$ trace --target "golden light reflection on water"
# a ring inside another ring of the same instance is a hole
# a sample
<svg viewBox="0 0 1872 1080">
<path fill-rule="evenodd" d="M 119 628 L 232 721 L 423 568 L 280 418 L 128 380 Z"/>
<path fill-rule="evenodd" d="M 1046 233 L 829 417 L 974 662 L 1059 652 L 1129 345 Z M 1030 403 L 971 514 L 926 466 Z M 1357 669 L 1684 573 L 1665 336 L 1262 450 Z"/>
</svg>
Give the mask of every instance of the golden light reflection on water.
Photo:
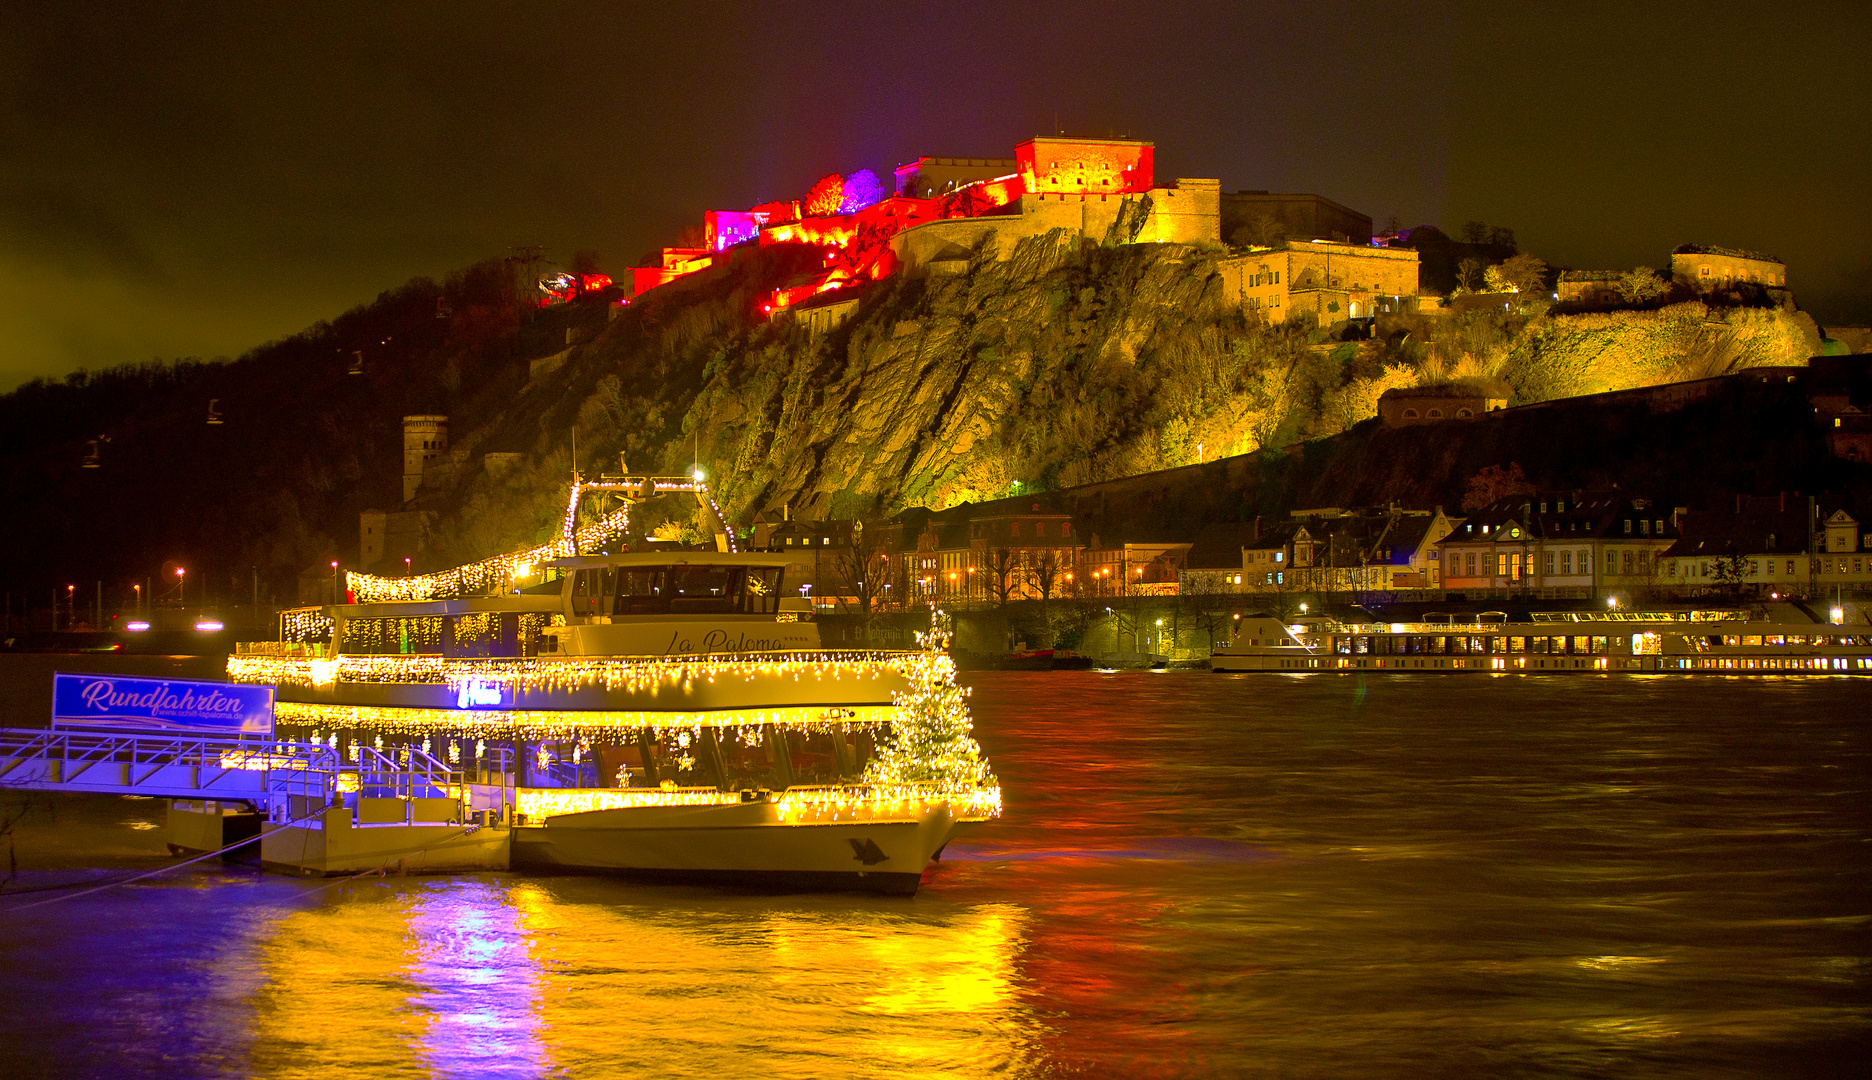
<svg viewBox="0 0 1872 1080">
<path fill-rule="evenodd" d="M 767 1076 L 937 1076 L 1036 1072 L 1042 1030 L 1025 1007 L 1017 962 L 1028 936 L 1026 909 L 1003 902 L 969 906 L 832 897 L 739 897 L 701 891 L 648 889 L 585 879 L 527 881 L 491 876 L 346 885 L 283 920 L 260 947 L 266 984 L 258 994 L 255 1075 L 440 1076 L 732 1075 L 750 1071 Z"/>
</svg>

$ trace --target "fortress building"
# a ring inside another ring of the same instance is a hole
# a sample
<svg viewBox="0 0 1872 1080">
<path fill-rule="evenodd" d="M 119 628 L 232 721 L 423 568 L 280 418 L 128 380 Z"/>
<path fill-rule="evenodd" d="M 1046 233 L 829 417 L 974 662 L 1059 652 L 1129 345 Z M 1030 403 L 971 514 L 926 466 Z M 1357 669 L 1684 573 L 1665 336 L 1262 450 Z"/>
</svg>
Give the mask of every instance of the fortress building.
<svg viewBox="0 0 1872 1080">
<path fill-rule="evenodd" d="M 448 417 L 444 415 L 410 415 L 404 417 L 403 499 L 406 504 L 413 499 L 422 485 L 424 469 L 440 459 L 447 450 L 447 435 Z"/>
</svg>

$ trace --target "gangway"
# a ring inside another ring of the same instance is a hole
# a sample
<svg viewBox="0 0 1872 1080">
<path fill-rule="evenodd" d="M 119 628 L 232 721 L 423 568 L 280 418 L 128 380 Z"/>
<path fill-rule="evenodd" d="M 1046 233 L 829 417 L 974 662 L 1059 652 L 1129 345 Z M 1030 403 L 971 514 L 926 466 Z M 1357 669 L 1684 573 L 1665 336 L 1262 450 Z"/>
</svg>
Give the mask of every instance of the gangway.
<svg viewBox="0 0 1872 1080">
<path fill-rule="evenodd" d="M 474 778 L 416 747 L 400 747 L 387 751 L 353 743 L 342 756 L 336 747 L 313 741 L 143 733 L 114 730 L 0 728 L 0 788 L 55 792 L 128 795 L 170 800 L 166 835 L 172 852 L 227 850 L 230 840 L 258 839 L 262 865 L 298 874 L 350 873 L 388 866 L 425 870 L 504 869 L 508 864 L 512 758 L 504 751 L 483 757 Z"/>
<path fill-rule="evenodd" d="M 505 810 L 507 784 L 470 784 L 462 772 L 417 748 L 402 746 L 389 754 L 368 746 L 350 746 L 350 762 L 324 743 L 249 737 L 181 736 L 97 730 L 0 728 L 0 788 L 246 803 L 275 818 L 291 808 L 333 804 L 343 795 L 395 800 L 460 799 L 468 810 Z M 492 762 L 502 777 L 511 766 L 504 755 Z"/>
<path fill-rule="evenodd" d="M 330 797 L 344 765 L 336 752 L 320 744 L 249 737 L 180 736 L 93 730 L 0 728 L 0 787 L 55 792 L 112 794 L 252 803 L 259 810 L 293 795 Z"/>
</svg>

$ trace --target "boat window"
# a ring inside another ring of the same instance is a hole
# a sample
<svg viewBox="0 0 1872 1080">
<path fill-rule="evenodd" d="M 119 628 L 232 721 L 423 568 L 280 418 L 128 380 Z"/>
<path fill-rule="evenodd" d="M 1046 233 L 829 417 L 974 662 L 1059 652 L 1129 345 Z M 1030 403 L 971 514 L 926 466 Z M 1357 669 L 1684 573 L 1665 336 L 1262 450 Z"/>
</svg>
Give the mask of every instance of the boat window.
<svg viewBox="0 0 1872 1080">
<path fill-rule="evenodd" d="M 746 569 L 744 611 L 754 614 L 771 614 L 777 611 L 781 587 L 782 567 L 751 567 Z"/>
<path fill-rule="evenodd" d="M 597 571 L 597 589 L 599 593 L 597 608 L 598 613 L 612 612 L 616 595 L 616 578 L 619 571 L 611 567 L 605 567 Z"/>
<path fill-rule="evenodd" d="M 738 610 L 743 589 L 744 568 L 724 566 L 690 566 L 672 568 L 669 579 L 669 610 L 673 613 L 730 613 Z"/>
<path fill-rule="evenodd" d="M 615 615 L 658 614 L 670 612 L 666 579 L 667 567 L 619 567 L 613 579 L 614 598 L 612 610 Z"/>
<path fill-rule="evenodd" d="M 1591 654 L 1596 655 L 1602 655 L 1608 652 L 1608 636 L 1593 636 L 1591 639 Z"/>
<path fill-rule="evenodd" d="M 1760 647 L 1763 643 L 1763 638 L 1759 635 L 1748 635 L 1743 637 L 1742 645 L 1747 646 Z"/>
<path fill-rule="evenodd" d="M 572 589 L 572 615 L 577 616 L 590 616 L 596 613 L 596 598 L 594 594 L 595 573 L 587 568 L 574 571 Z"/>
</svg>

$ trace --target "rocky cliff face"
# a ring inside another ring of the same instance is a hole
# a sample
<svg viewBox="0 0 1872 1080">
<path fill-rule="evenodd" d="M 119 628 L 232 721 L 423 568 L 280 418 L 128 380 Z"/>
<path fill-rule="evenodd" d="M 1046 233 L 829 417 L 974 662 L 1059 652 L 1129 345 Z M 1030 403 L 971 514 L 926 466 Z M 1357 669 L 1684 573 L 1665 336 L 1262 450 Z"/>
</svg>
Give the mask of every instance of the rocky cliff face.
<svg viewBox="0 0 1872 1080">
<path fill-rule="evenodd" d="M 1802 365 L 1820 350 L 1820 330 L 1807 314 L 1775 308 L 1713 308 L 1701 302 L 1688 302 L 1652 311 L 1624 311 L 1537 318 L 1509 345 L 1500 363 L 1501 374 L 1515 389 L 1518 401 L 1524 403 L 1718 375 L 1746 368 L 1767 365 Z"/>
<path fill-rule="evenodd" d="M 481 434 L 483 449 L 526 451 L 530 465 L 470 482 L 438 531 L 466 558 L 537 536 L 557 517 L 575 433 L 583 471 L 615 471 L 620 453 L 631 468 L 687 471 L 693 460 L 712 472 L 723 508 L 733 520 L 785 504 L 802 516 L 869 515 L 1074 485 L 1260 450 L 1344 431 L 1372 416 L 1383 389 L 1457 375 L 1482 375 L 1509 383 L 1521 403 L 1688 378 L 1759 364 L 1803 362 L 1820 340 L 1811 321 L 1799 313 L 1680 304 L 1657 311 L 1421 323 L 1373 341 L 1336 344 L 1311 326 L 1263 326 L 1224 302 L 1212 251 L 1175 245 L 1101 246 L 1062 231 L 1023 240 L 1004 260 L 981 248 L 954 273 L 896 277 L 873 285 L 847 320 L 831 332 L 811 334 L 797 320 L 760 318 L 760 299 L 809 253 L 767 250 L 648 296 L 527 386 L 500 423 Z"/>
</svg>

